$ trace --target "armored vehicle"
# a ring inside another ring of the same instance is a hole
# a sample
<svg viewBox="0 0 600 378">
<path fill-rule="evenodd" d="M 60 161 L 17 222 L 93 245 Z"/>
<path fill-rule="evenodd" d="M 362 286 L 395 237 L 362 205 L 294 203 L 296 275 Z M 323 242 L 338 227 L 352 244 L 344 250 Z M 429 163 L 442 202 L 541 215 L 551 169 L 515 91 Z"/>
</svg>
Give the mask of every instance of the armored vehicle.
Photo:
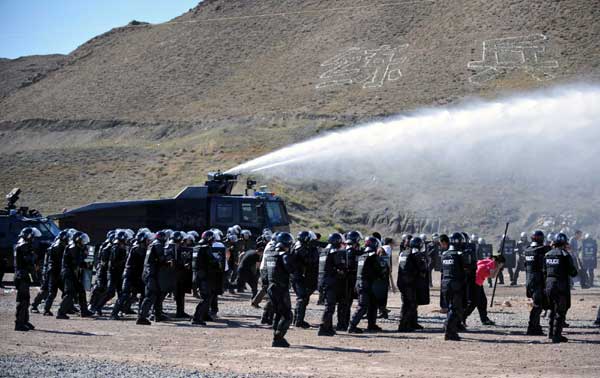
<svg viewBox="0 0 600 378">
<path fill-rule="evenodd" d="M 238 175 L 216 172 L 208 173 L 208 179 L 204 186 L 193 186 L 185 188 L 174 198 L 150 200 L 139 200 L 99 203 L 94 203 L 53 216 L 58 221 L 61 228 L 75 228 L 88 233 L 94 245 L 103 242 L 108 231 L 117 228 L 129 228 L 135 230 L 139 228 L 146 227 L 152 230 L 169 229 L 186 231 L 193 230 L 200 232 L 210 228 L 218 228 L 224 231 L 229 227 L 236 224 L 251 231 L 253 235 L 259 235 L 265 227 L 275 231 L 289 231 L 290 220 L 284 201 L 273 193 L 265 191 L 254 191 L 255 181 L 247 180 L 246 194 L 232 194 L 233 188 L 238 179 Z"/>
<path fill-rule="evenodd" d="M 59 231 L 58 227 L 50 220 L 42 216 L 40 211 L 26 207 L 17 207 L 16 204 L 22 191 L 18 188 L 14 188 L 10 193 L 6 195 L 6 205 L 4 209 L 0 209 L 0 263 L 6 272 L 13 272 L 13 249 L 18 240 L 18 235 L 23 228 L 30 227 L 35 227 L 39 229 L 42 234 L 41 238 L 35 240 L 35 244 L 36 254 L 38 258 L 36 265 L 36 273 L 33 278 L 37 281 L 40 277 L 38 275 L 45 251 L 55 238 Z"/>
</svg>

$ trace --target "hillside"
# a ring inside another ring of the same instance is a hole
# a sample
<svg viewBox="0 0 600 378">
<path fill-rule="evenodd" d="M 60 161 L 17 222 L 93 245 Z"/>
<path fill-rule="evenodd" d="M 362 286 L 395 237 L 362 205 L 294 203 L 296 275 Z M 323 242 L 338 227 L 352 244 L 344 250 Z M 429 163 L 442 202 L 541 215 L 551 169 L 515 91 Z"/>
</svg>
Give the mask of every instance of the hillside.
<svg viewBox="0 0 600 378">
<path fill-rule="evenodd" d="M 33 84 L 44 78 L 48 72 L 58 69 L 65 58 L 65 55 L 55 54 L 57 55 L 33 56 L 23 57 L 15 59 L 6 59 L 0 58 L 0 98 L 8 96 L 17 90 Z"/>
<path fill-rule="evenodd" d="M 48 70 L 32 84 L 0 95 L 0 168 L 4 173 L 0 178 L 0 190 L 6 191 L 17 185 L 26 189 L 24 199 L 48 212 L 93 201 L 171 195 L 185 185 L 200 182 L 206 169 L 227 168 L 259 155 L 328 130 L 425 106 L 445 105 L 473 97 L 494 97 L 500 94 L 574 81 L 594 82 L 600 80 L 600 10 L 596 0 L 538 1 L 501 0 L 497 1 L 400 1 L 346 0 L 310 1 L 288 0 L 237 1 L 212 0 L 167 23 L 155 25 L 129 25 L 112 30 L 85 43 L 63 60 L 57 70 Z M 431 218 L 441 217 L 450 225 L 470 223 L 495 232 L 507 214 L 527 226 L 536 220 L 525 196 L 520 204 L 490 211 L 485 188 L 473 188 L 473 192 L 451 195 L 457 202 L 475 197 L 475 206 L 461 209 L 459 222 L 452 218 L 452 206 L 442 209 L 431 207 L 424 196 L 419 200 L 386 204 L 386 193 L 381 193 L 366 212 L 354 208 L 355 197 L 364 198 L 367 194 L 322 187 L 316 194 L 307 186 L 285 187 L 285 183 L 271 183 L 284 188 L 299 224 L 332 228 L 337 223 L 388 226 L 397 214 L 424 213 Z M 0 70 L 0 88 L 14 88 L 19 75 Z"/>
</svg>

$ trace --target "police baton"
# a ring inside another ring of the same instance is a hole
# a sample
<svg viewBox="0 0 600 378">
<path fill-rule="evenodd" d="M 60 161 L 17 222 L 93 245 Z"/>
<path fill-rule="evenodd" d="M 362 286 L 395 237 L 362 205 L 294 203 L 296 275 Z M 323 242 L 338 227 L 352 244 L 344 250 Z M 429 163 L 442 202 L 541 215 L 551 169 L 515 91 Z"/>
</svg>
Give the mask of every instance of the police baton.
<svg viewBox="0 0 600 378">
<path fill-rule="evenodd" d="M 497 264 L 497 270 L 494 284 L 493 291 L 490 304 L 490 308 L 492 308 L 494 303 L 494 299 L 498 281 L 498 277 L 500 273 L 499 269 L 498 271 L 499 264 Z M 509 225 L 509 222 L 507 222 L 506 225 L 502 242 L 501 243 L 500 250 L 500 254 L 502 257 L 504 251 L 504 247 L 507 236 L 508 229 Z"/>
</svg>

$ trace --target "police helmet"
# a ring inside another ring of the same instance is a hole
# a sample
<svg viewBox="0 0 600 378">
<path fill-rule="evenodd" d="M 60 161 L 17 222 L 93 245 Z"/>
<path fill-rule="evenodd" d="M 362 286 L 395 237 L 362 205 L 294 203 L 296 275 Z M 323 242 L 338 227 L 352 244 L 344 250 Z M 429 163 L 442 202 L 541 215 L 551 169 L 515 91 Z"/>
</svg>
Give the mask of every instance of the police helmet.
<svg viewBox="0 0 600 378">
<path fill-rule="evenodd" d="M 481 245 L 486 244 L 485 239 L 482 237 L 481 236 L 478 240 L 478 244 Z"/>
<path fill-rule="evenodd" d="M 118 242 L 125 242 L 129 239 L 128 234 L 126 231 L 127 230 L 117 230 L 116 234 L 115 235 L 115 240 Z"/>
<path fill-rule="evenodd" d="M 461 232 L 461 233 L 463 237 L 463 243 L 467 243 L 471 240 L 470 239 L 469 235 L 465 232 Z"/>
<path fill-rule="evenodd" d="M 164 243 L 169 237 L 169 235 L 167 231 L 165 230 L 160 230 L 155 233 L 155 239 L 159 241 Z"/>
<path fill-rule="evenodd" d="M 61 231 L 60 231 L 55 240 L 65 242 L 69 240 L 70 236 L 68 230 L 63 230 Z"/>
<path fill-rule="evenodd" d="M 89 244 L 90 240 L 89 236 L 85 233 L 80 231 L 77 231 L 72 237 L 72 241 L 77 244 L 85 246 L 85 245 Z"/>
<path fill-rule="evenodd" d="M 419 238 L 423 241 L 421 242 L 426 242 L 427 240 L 427 235 L 425 233 L 421 233 L 423 234 L 420 234 Z"/>
<path fill-rule="evenodd" d="M 434 241 L 438 241 L 440 237 L 439 233 L 433 233 L 432 236 L 432 240 Z"/>
<path fill-rule="evenodd" d="M 420 250 L 422 248 L 423 244 L 423 239 L 422 239 L 419 237 L 414 237 L 410 242 L 410 248 L 412 249 L 416 249 Z"/>
<path fill-rule="evenodd" d="M 192 236 L 194 239 L 196 241 L 200 239 L 200 234 L 196 231 L 192 230 L 185 233 L 189 236 Z"/>
<path fill-rule="evenodd" d="M 591 237 L 592 236 L 588 233 L 587 232 L 584 236 L 584 239 L 590 239 Z"/>
<path fill-rule="evenodd" d="M 525 241 L 526 239 L 527 241 L 527 234 L 526 232 L 522 232 L 520 235 L 521 240 Z"/>
<path fill-rule="evenodd" d="M 41 233 L 37 228 L 33 227 L 27 227 L 23 229 L 22 229 L 19 235 L 19 237 L 25 240 L 31 240 L 34 238 L 41 237 Z"/>
<path fill-rule="evenodd" d="M 564 246 L 569 244 L 569 241 L 567 235 L 563 233 L 558 233 L 560 234 L 557 234 L 554 240 L 554 244 L 559 247 Z"/>
<path fill-rule="evenodd" d="M 223 238 L 223 233 L 220 229 L 216 228 L 214 228 L 210 230 L 214 233 L 215 237 L 215 241 L 221 241 Z"/>
<path fill-rule="evenodd" d="M 311 240 L 311 236 L 309 231 L 300 231 L 297 236 L 297 240 L 303 243 L 305 243 Z"/>
<path fill-rule="evenodd" d="M 150 238 L 150 233 L 146 232 L 138 232 L 136 236 L 136 241 L 139 243 L 143 243 L 149 240 Z"/>
<path fill-rule="evenodd" d="M 251 236 L 252 238 L 252 233 L 251 231 L 247 229 L 243 229 L 240 234 L 242 239 L 245 240 L 250 240 Z"/>
<path fill-rule="evenodd" d="M 333 233 L 329 235 L 328 239 L 328 243 L 334 247 L 340 247 L 343 242 L 343 238 L 341 234 L 337 233 Z"/>
<path fill-rule="evenodd" d="M 294 244 L 294 240 L 292 235 L 291 234 L 286 232 L 282 232 L 277 236 L 276 241 L 276 248 L 284 248 L 289 250 L 292 246 Z"/>
<path fill-rule="evenodd" d="M 461 246 L 464 241 L 464 235 L 459 232 L 454 232 L 450 237 L 450 244 L 455 247 L 457 247 Z"/>
<path fill-rule="evenodd" d="M 114 235 L 115 237 L 116 230 L 111 230 L 107 232 L 106 239 L 111 240 L 111 241 L 114 240 Z"/>
<path fill-rule="evenodd" d="M 228 234 L 227 236 L 227 240 L 231 243 L 237 243 L 238 241 L 238 236 L 235 234 Z"/>
<path fill-rule="evenodd" d="M 365 252 L 369 253 L 370 252 L 376 252 L 380 246 L 380 241 L 376 238 L 371 236 L 366 238 L 364 243 L 365 245 Z"/>
<path fill-rule="evenodd" d="M 361 233 L 357 231 L 352 231 L 348 233 L 346 240 L 348 244 L 358 245 L 363 238 Z"/>
<path fill-rule="evenodd" d="M 531 241 L 539 244 L 543 244 L 544 242 L 545 236 L 542 230 L 535 230 L 531 235 L 530 237 Z"/>
<path fill-rule="evenodd" d="M 179 243 L 183 241 L 186 237 L 187 236 L 185 232 L 181 231 L 176 231 L 171 235 L 170 240 L 176 243 Z"/>
<path fill-rule="evenodd" d="M 471 235 L 469 240 L 474 243 L 475 242 L 478 240 L 478 236 L 474 233 L 472 234 Z"/>
<path fill-rule="evenodd" d="M 213 243 L 211 242 L 215 241 L 215 235 L 213 231 L 211 230 L 206 230 L 208 231 L 204 231 L 201 236 L 203 242 L 204 241 L 206 243 Z"/>
</svg>

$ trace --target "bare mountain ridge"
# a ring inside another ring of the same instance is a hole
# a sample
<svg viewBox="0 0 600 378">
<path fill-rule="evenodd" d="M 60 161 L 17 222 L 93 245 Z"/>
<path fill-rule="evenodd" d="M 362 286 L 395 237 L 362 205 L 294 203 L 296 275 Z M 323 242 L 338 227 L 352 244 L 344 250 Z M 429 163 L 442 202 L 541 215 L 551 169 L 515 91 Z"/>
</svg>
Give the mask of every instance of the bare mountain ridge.
<svg viewBox="0 0 600 378">
<path fill-rule="evenodd" d="M 443 105 L 474 97 L 492 97 L 505 93 L 575 81 L 591 82 L 600 80 L 600 9 L 593 0 L 541 1 L 373 1 L 351 0 L 306 1 L 235 1 L 210 0 L 167 23 L 154 25 L 136 23 L 113 29 L 82 45 L 36 83 L 14 90 L 0 101 L 0 167 L 4 172 L 21 171 L 23 176 L 1 175 L 0 189 L 5 191 L 17 184 L 29 189 L 29 202 L 49 212 L 94 201 L 176 194 L 181 186 L 200 182 L 204 170 L 229 167 L 275 149 L 331 129 L 424 106 Z M 320 186 L 323 192 L 314 197 L 309 186 L 286 189 L 296 220 L 302 225 L 333 227 L 333 223 L 394 226 L 400 216 L 422 211 L 447 219 L 458 215 L 463 223 L 479 224 L 483 229 L 496 230 L 505 217 L 517 218 L 522 224 L 533 224 L 539 217 L 525 199 L 516 207 L 488 206 L 485 188 L 475 188 L 472 193 L 447 194 L 458 202 L 472 195 L 478 197 L 469 208 L 432 208 L 424 197 L 411 196 L 390 206 L 382 192 L 367 210 L 353 204 L 351 192 Z"/>
</svg>

